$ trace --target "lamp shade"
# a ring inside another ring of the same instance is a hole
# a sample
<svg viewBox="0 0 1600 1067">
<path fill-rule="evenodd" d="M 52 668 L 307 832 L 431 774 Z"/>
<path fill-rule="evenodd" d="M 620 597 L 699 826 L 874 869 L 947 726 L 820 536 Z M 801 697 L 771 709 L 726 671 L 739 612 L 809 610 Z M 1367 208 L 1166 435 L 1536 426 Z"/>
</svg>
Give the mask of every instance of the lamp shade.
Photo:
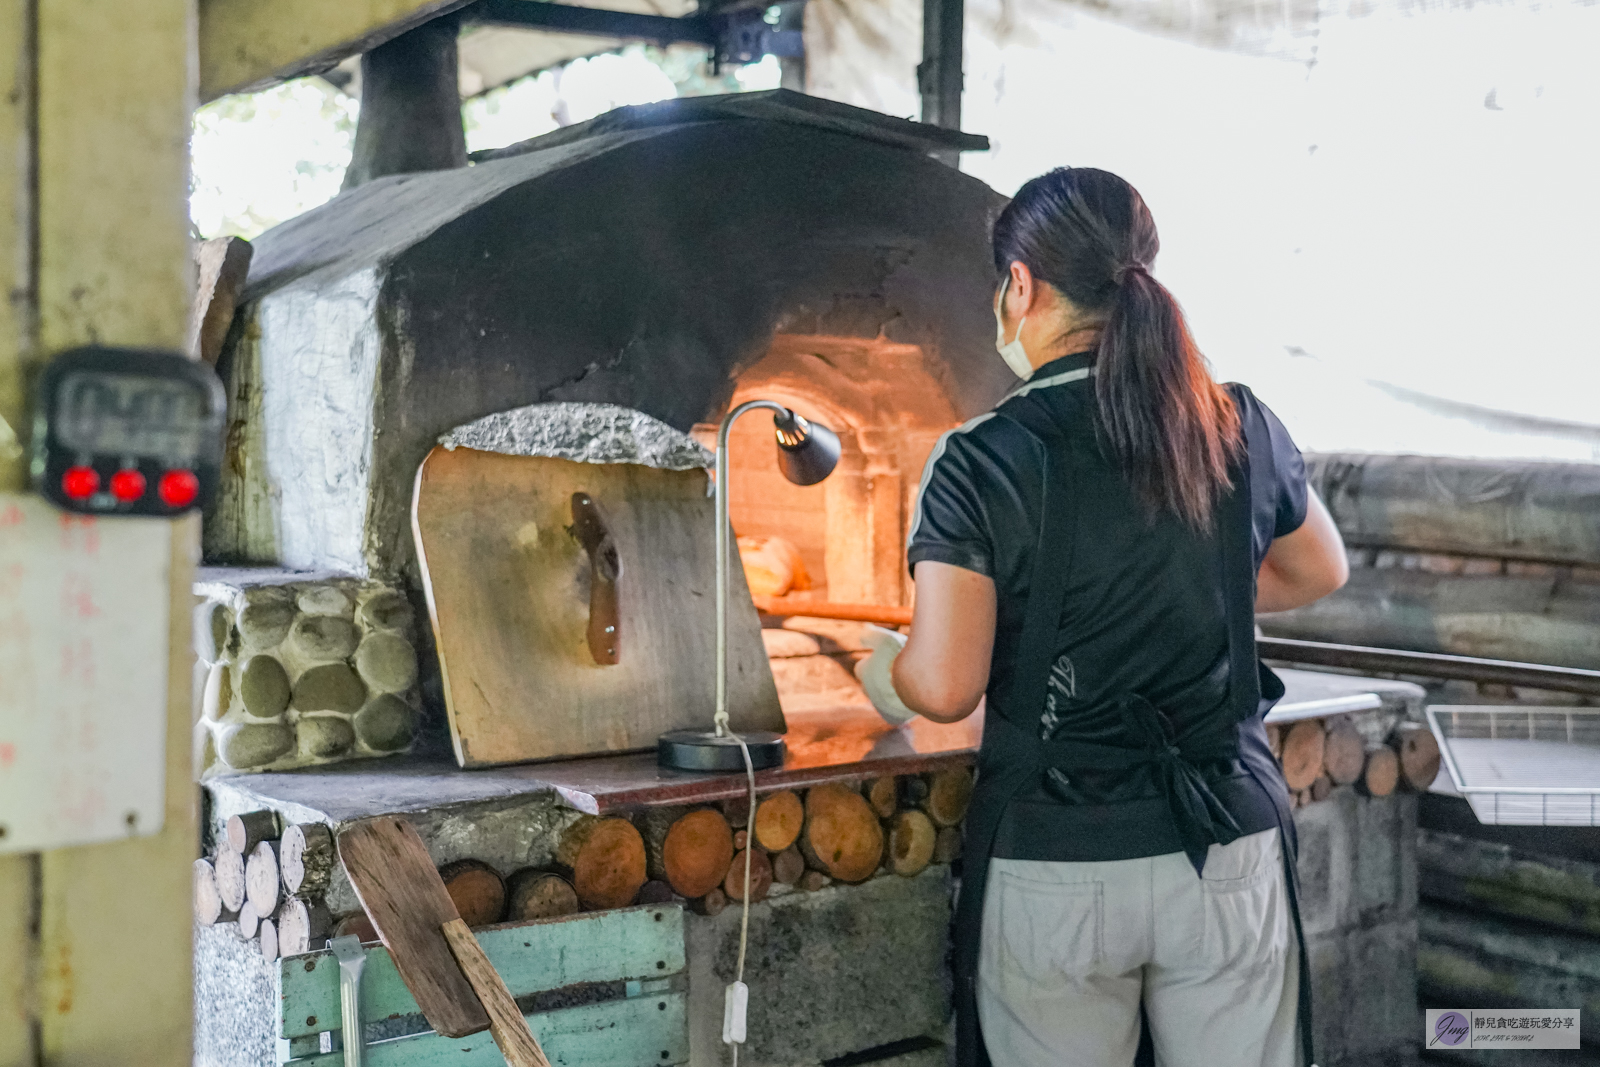
<svg viewBox="0 0 1600 1067">
<path fill-rule="evenodd" d="M 791 410 L 785 409 L 773 417 L 778 448 L 778 466 L 785 477 L 792 483 L 803 486 L 814 485 L 827 478 L 837 464 L 840 454 L 840 444 L 838 436 L 826 426 L 811 422 Z"/>
</svg>

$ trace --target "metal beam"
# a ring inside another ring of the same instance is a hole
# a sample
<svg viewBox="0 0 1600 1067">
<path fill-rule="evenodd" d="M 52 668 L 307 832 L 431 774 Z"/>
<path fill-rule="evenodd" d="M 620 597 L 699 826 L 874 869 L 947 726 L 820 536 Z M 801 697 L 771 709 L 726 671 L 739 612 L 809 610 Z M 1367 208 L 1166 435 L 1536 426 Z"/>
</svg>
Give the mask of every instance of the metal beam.
<svg viewBox="0 0 1600 1067">
<path fill-rule="evenodd" d="M 923 0 L 923 60 L 917 71 L 919 91 L 921 95 L 921 121 L 955 131 L 961 129 L 961 108 L 964 79 L 963 66 L 964 0 Z"/>
<path fill-rule="evenodd" d="M 550 31 L 619 39 L 642 40 L 663 43 L 692 43 L 715 49 L 717 45 L 717 34 L 709 19 L 698 17 L 677 18 L 573 6 L 534 0 L 482 0 L 464 13 L 467 19 L 481 24 Z"/>
<path fill-rule="evenodd" d="M 1600 696 L 1600 671 L 1461 656 L 1334 644 L 1279 638 L 1257 638 L 1258 652 L 1263 658 L 1301 664 L 1426 677 L 1486 682 Z"/>
</svg>

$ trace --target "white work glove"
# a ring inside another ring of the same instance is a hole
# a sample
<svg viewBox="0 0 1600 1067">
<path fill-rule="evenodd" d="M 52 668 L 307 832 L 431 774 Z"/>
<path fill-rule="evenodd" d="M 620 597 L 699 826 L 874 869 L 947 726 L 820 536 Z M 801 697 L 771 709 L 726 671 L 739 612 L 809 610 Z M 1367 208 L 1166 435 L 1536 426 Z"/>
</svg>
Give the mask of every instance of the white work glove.
<svg viewBox="0 0 1600 1067">
<path fill-rule="evenodd" d="M 871 655 L 855 664 L 855 673 L 876 710 L 891 725 L 900 726 L 917 714 L 902 702 L 893 685 L 892 668 L 895 659 L 906 644 L 906 636 L 898 632 L 867 623 L 862 629 L 861 638 L 864 644 L 872 650 Z"/>
</svg>

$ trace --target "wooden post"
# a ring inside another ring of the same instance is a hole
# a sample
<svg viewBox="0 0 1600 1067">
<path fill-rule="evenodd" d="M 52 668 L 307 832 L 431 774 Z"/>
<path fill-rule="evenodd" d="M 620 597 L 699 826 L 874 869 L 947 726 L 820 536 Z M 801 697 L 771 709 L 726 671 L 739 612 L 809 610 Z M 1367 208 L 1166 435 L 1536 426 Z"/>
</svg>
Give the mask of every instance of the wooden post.
<svg viewBox="0 0 1600 1067">
<path fill-rule="evenodd" d="M 276 926 L 272 918 L 262 918 L 258 928 L 257 943 L 263 959 L 269 964 L 274 962 L 279 958 L 280 952 Z"/>
<path fill-rule="evenodd" d="M 0 493 L 26 491 L 30 380 L 52 353 L 89 341 L 178 349 L 184 341 L 189 302 L 188 142 L 192 132 L 196 4 L 191 0 L 166 0 L 108 5 L 82 0 L 7 5 L 0 13 L 0 160 L 0 248 L 0 285 L 8 296 L 0 305 Z M 200 521 L 197 516 L 170 524 L 170 547 L 118 562 L 133 569 L 158 564 L 169 575 L 166 604 L 149 604 L 149 618 L 160 618 L 168 646 L 163 828 L 115 842 L 0 857 L 0 1064 L 120 1063 L 170 1067 L 192 1063 L 192 870 L 198 833 L 191 755 L 191 587 Z M 0 670 L 11 684 L 17 661 L 6 650 Z"/>
<path fill-rule="evenodd" d="M 457 17 L 445 16 L 429 21 L 362 56 L 362 81 L 360 114 L 350 163 L 342 186 L 346 190 L 383 176 L 464 167 L 467 162 L 458 84 Z"/>
<path fill-rule="evenodd" d="M 717 887 L 695 901 L 691 902 L 691 908 L 698 914 L 706 916 L 714 916 L 721 913 L 727 907 L 728 901 L 727 895 L 721 887 Z"/>
<path fill-rule="evenodd" d="M 778 883 L 789 885 L 796 885 L 805 874 L 806 868 L 804 858 L 796 847 L 792 847 L 772 856 L 773 880 Z"/>
<path fill-rule="evenodd" d="M 253 941 L 258 933 L 261 917 L 252 904 L 247 899 L 237 914 L 236 927 L 239 937 L 246 942 Z"/>
</svg>

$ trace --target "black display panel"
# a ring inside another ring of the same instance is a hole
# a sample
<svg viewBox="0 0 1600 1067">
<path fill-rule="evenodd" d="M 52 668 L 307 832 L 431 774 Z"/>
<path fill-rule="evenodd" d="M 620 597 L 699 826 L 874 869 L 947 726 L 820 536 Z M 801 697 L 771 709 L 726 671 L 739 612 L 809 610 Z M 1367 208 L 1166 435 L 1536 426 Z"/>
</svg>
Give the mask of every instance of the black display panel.
<svg viewBox="0 0 1600 1067">
<path fill-rule="evenodd" d="M 225 402 L 221 385 L 213 370 L 178 353 L 95 346 L 70 350 L 56 357 L 41 377 L 36 398 L 31 471 L 36 490 L 63 508 L 83 513 L 172 516 L 206 505 L 214 492 L 219 472 Z"/>
<path fill-rule="evenodd" d="M 58 439 L 65 448 L 90 453 L 128 455 L 170 460 L 179 465 L 200 455 L 209 423 L 206 393 L 195 381 L 89 371 L 74 371 L 65 375 L 58 390 L 54 420 Z"/>
</svg>

